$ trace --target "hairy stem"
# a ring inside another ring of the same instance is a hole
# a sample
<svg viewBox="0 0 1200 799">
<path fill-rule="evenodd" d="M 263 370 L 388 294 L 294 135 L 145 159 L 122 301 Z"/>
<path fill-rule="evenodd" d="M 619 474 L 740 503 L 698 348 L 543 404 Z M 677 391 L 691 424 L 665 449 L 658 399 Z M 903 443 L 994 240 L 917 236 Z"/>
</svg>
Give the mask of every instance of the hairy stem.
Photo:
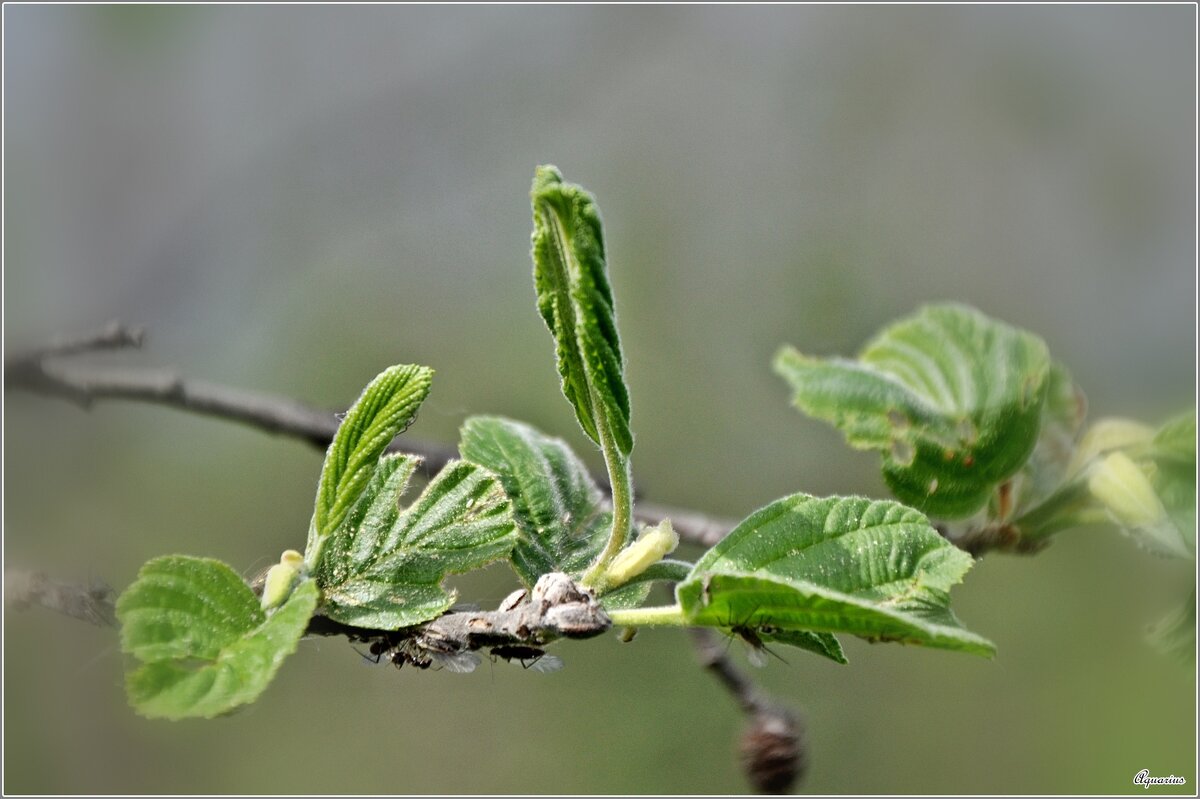
<svg viewBox="0 0 1200 799">
<path fill-rule="evenodd" d="M 611 486 L 613 513 L 609 538 L 604 548 L 582 578 L 583 585 L 596 588 L 601 594 L 605 589 L 605 570 L 625 545 L 631 528 L 633 503 L 631 474 L 628 460 L 619 451 L 613 439 L 606 419 L 600 413 L 597 424 L 601 439 L 603 452 Z"/>
<path fill-rule="evenodd" d="M 650 626 L 686 626 L 687 624 L 681 607 L 677 604 L 669 606 L 662 606 L 627 609 L 615 609 L 608 612 L 613 624 L 617 626 L 637 627 Z"/>
</svg>

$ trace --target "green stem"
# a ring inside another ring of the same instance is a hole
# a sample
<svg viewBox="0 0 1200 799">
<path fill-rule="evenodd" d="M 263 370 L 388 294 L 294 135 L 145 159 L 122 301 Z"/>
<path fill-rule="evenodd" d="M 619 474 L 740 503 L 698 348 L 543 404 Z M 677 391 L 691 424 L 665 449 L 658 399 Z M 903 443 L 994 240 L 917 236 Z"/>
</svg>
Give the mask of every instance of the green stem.
<svg viewBox="0 0 1200 799">
<path fill-rule="evenodd" d="M 603 413 L 598 413 L 597 425 L 612 491 L 613 516 L 609 537 L 605 547 L 580 580 L 585 585 L 596 589 L 600 594 L 608 587 L 602 584 L 607 567 L 624 546 L 628 538 L 632 521 L 632 482 L 628 460 L 622 456 L 614 441 Z"/>
<path fill-rule="evenodd" d="M 615 626 L 639 627 L 648 626 L 688 626 L 681 607 L 677 604 L 669 606 L 647 607 L 631 609 L 616 609 L 608 611 L 610 618 Z"/>
</svg>

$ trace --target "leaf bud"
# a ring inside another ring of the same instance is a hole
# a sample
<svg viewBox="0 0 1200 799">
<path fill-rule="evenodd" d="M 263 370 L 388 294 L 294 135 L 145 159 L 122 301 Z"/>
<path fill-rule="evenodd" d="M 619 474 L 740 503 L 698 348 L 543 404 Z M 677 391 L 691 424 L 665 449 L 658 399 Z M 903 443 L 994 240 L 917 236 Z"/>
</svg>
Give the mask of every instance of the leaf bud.
<svg viewBox="0 0 1200 799">
<path fill-rule="evenodd" d="M 300 553 L 294 550 L 286 550 L 281 555 L 280 562 L 269 569 L 266 576 L 261 599 L 261 606 L 263 610 L 270 610 L 279 607 L 288 599 L 298 582 L 301 575 L 304 558 Z"/>
<path fill-rule="evenodd" d="M 678 546 L 679 539 L 669 520 L 663 520 L 657 527 L 649 528 L 633 543 L 620 552 L 614 559 L 608 568 L 605 581 L 609 586 L 616 587 L 625 583 L 642 573 L 650 566 L 658 562 Z"/>
</svg>

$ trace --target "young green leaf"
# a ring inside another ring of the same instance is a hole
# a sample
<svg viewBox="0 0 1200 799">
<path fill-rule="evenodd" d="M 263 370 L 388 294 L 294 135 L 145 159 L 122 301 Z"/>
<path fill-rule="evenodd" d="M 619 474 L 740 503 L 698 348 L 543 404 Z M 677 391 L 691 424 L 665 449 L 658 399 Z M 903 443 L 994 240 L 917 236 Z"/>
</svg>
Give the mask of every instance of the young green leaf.
<svg viewBox="0 0 1200 799">
<path fill-rule="evenodd" d="M 430 388 L 433 371 L 427 367 L 411 365 L 391 366 L 372 380 L 345 416 L 328 450 L 319 483 L 314 515 L 310 529 L 306 555 L 310 568 L 319 556 L 318 542 L 336 530 L 359 497 L 376 469 L 381 455 L 393 439 L 411 423 Z"/>
<path fill-rule="evenodd" d="M 761 627 L 834 633 L 843 632 L 878 640 L 893 640 L 990 655 L 994 648 L 990 642 L 964 629 L 950 611 L 948 591 L 972 565 L 972 558 L 940 537 L 922 513 L 894 502 L 841 497 L 820 498 L 799 494 L 776 501 L 752 514 L 697 562 L 689 579 L 677 586 L 677 596 L 687 621 L 694 624 L 728 627 Z"/>
<path fill-rule="evenodd" d="M 580 575 L 602 549 L 608 533 L 611 515 L 604 507 L 602 494 L 593 482 L 585 466 L 561 439 L 550 437 L 527 425 L 500 417 L 470 417 L 462 427 L 459 448 L 464 458 L 489 470 L 498 478 L 512 505 L 518 535 L 510 558 L 514 568 L 524 584 L 531 587 L 542 574 L 559 571 L 575 576 Z"/>
<path fill-rule="evenodd" d="M 449 462 L 409 507 L 402 510 L 396 505 L 418 460 L 411 456 L 390 456 L 381 460 L 378 470 L 327 545 L 315 572 L 324 597 L 323 612 L 335 621 L 366 628 L 394 630 L 431 620 L 450 607 L 456 597 L 441 586 L 444 576 L 475 569 L 508 555 L 516 540 L 510 504 L 496 478 L 480 466 L 460 461 Z"/>
<path fill-rule="evenodd" d="M 803 412 L 837 426 L 855 448 L 877 450 L 882 454 L 884 478 L 899 499 L 930 514 L 946 517 L 967 517 L 986 503 L 994 487 L 1014 474 L 1027 461 L 1037 439 L 1050 365 L 1046 345 L 1037 337 L 992 320 L 977 311 L 959 304 L 930 306 L 882 331 L 855 360 L 811 358 L 787 347 L 777 355 L 773 368 L 794 388 L 794 404 Z"/>
<path fill-rule="evenodd" d="M 623 456 L 628 457 L 634 443 L 629 426 L 629 399 L 623 372 L 623 358 L 617 331 L 613 295 L 608 279 L 601 219 L 594 198 L 579 186 L 563 182 L 562 175 L 554 166 L 542 166 L 537 169 L 531 193 L 534 226 L 532 252 L 538 309 L 555 340 L 563 393 L 575 409 L 581 428 L 598 446 L 605 447 L 605 430 Z"/>
<path fill-rule="evenodd" d="M 294 651 L 316 607 L 319 592 L 312 580 L 300 584 L 285 603 L 268 616 L 259 608 L 259 600 L 236 572 L 217 560 L 168 555 L 151 561 L 142 568 L 136 581 L 120 597 L 115 608 L 121 624 L 122 650 L 136 657 L 142 664 L 126 677 L 130 702 L 140 714 L 152 718 L 214 717 L 256 699 L 272 679 L 283 659 Z"/>
</svg>

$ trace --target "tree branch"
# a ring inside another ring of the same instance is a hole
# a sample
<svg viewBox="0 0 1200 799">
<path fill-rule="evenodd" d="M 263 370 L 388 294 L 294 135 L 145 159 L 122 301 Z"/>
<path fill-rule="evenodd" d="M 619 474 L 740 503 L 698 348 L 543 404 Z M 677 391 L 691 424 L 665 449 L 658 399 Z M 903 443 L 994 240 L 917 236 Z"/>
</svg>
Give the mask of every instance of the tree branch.
<svg viewBox="0 0 1200 799">
<path fill-rule="evenodd" d="M 47 361 L 84 352 L 141 345 L 142 332 L 113 323 L 96 333 L 24 352 L 5 359 L 5 387 L 44 396 L 61 398 L 86 409 L 97 401 L 117 400 L 147 403 L 240 423 L 265 432 L 299 439 L 322 449 L 327 447 L 339 426 L 339 415 L 332 411 L 323 411 L 277 395 L 242 390 L 186 378 L 169 370 L 65 366 Z M 669 517 L 677 533 L 684 540 L 709 548 L 727 534 L 734 524 L 726 520 L 713 519 L 693 511 L 642 502 L 635 512 L 638 522 L 654 525 Z M 391 443 L 389 451 L 417 454 L 423 458 L 422 471 L 432 475 L 459 455 L 454 447 L 405 437 Z M 606 479 L 596 476 L 597 483 L 607 487 Z"/>
<path fill-rule="evenodd" d="M 24 365 L 37 364 L 49 358 L 67 356 L 92 351 L 129 348 L 139 348 L 144 338 L 144 330 L 140 328 L 130 328 L 115 320 L 98 330 L 81 336 L 55 339 L 46 345 L 17 351 L 5 357 L 5 373 Z"/>
<path fill-rule="evenodd" d="M 398 630 L 372 630 L 346 625 L 322 616 L 312 617 L 307 630 L 308 635 L 344 636 L 353 641 L 369 643 L 371 655 L 400 667 L 407 664 L 423 669 L 440 663 L 453 670 L 472 671 L 480 659 L 472 653 L 487 647 L 499 656 L 534 661 L 545 655 L 541 647 L 559 638 L 584 639 L 598 636 L 611 628 L 612 622 L 595 597 L 563 573 L 549 573 L 541 576 L 532 589 L 519 589 L 508 596 L 495 611 L 452 610 L 427 623 Z"/>
<path fill-rule="evenodd" d="M 142 346 L 143 332 L 114 322 L 91 334 L 19 352 L 4 359 L 5 387 L 63 399 L 86 409 L 103 399 L 141 402 L 237 422 L 269 433 L 297 438 L 322 449 L 328 446 L 340 424 L 338 413 L 319 410 L 287 398 L 192 380 L 167 370 L 66 367 L 52 361 L 86 352 Z M 560 573 L 544 575 L 532 589 L 515 591 L 494 611 L 451 611 L 428 623 L 397 631 L 361 629 L 319 615 L 310 620 L 307 635 L 343 636 L 369 645 L 372 656 L 425 669 L 436 663 L 464 670 L 473 669 L 479 658 L 473 652 L 485 647 L 500 655 L 542 657 L 541 646 L 561 637 L 588 639 L 611 628 L 611 620 L 591 594 Z M 735 667 L 708 631 L 694 630 L 694 638 L 701 661 L 733 695 L 751 723 L 742 737 L 741 750 L 745 772 L 760 792 L 778 793 L 790 787 L 805 765 L 798 718 L 760 695 L 750 680 Z M 57 582 L 43 575 L 11 570 L 5 574 L 5 607 L 21 611 L 35 604 L 97 625 L 115 625 L 115 596 L 111 588 L 98 583 L 86 587 Z M 691 511 L 642 502 L 635 514 L 638 521 L 653 525 L 668 517 L 682 539 L 708 548 L 725 536 L 734 524 Z M 421 455 L 426 473 L 435 473 L 458 454 L 454 448 L 406 438 L 392 443 L 388 449 Z M 607 481 L 596 476 L 597 483 L 607 486 Z M 261 592 L 260 580 L 251 587 Z"/>
<path fill-rule="evenodd" d="M 689 628 L 698 661 L 731 695 L 747 718 L 747 724 L 738 743 L 744 773 L 759 793 L 772 794 L 788 793 L 795 782 L 802 778 L 807 768 L 807 752 L 804 740 L 802 722 L 796 714 L 772 701 L 758 690 L 748 676 L 734 665 L 726 649 L 708 628 Z"/>
</svg>

